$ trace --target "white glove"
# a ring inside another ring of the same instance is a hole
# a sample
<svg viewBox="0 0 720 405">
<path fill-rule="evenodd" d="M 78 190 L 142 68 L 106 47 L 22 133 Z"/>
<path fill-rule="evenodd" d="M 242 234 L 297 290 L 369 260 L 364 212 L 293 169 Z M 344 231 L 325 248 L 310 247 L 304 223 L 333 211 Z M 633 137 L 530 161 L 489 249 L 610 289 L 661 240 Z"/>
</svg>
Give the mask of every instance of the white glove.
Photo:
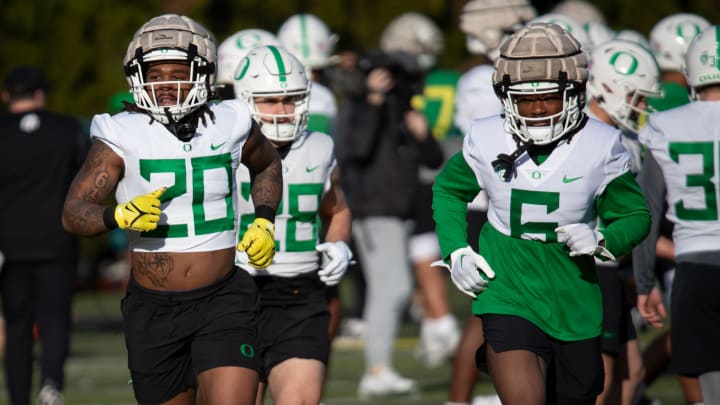
<svg viewBox="0 0 720 405">
<path fill-rule="evenodd" d="M 441 260 L 430 264 L 433 266 L 441 266 L 450 270 L 452 281 L 459 290 L 472 298 L 476 298 L 476 293 L 480 293 L 487 289 L 488 283 L 486 279 L 494 279 L 495 273 L 483 257 L 477 253 L 468 246 L 465 247 L 456 250 L 450 255 L 451 265 L 450 267 Z M 485 277 L 481 276 L 481 271 Z"/>
<path fill-rule="evenodd" d="M 318 272 L 320 279 L 328 286 L 333 286 L 339 283 L 346 271 L 353 257 L 352 251 L 344 241 L 338 241 L 336 242 L 327 242 L 316 246 L 316 250 L 324 254 L 328 260 Z"/>
<path fill-rule="evenodd" d="M 584 223 L 575 223 L 557 227 L 555 230 L 558 236 L 558 242 L 565 243 L 570 250 L 571 257 L 582 255 L 598 256 L 603 259 L 608 260 L 615 260 L 614 255 L 603 246 L 599 245 L 604 238 L 601 233 Z"/>
</svg>

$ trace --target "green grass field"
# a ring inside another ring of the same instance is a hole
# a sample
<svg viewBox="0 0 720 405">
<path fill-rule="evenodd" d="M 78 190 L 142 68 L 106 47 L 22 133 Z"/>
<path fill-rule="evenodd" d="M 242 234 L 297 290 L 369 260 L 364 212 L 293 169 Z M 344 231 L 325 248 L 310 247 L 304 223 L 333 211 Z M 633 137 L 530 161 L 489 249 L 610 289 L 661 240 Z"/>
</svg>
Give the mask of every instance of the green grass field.
<svg viewBox="0 0 720 405">
<path fill-rule="evenodd" d="M 66 367 L 65 403 L 69 405 L 81 404 L 114 405 L 134 404 L 126 363 L 125 351 L 122 333 L 116 328 L 112 328 L 119 320 L 119 293 L 79 293 L 76 297 L 74 309 L 77 320 L 72 342 L 71 354 Z M 395 366 L 401 374 L 416 379 L 420 387 L 419 392 L 412 396 L 386 398 L 363 401 L 357 399 L 356 392 L 358 382 L 364 367 L 361 341 L 338 343 L 332 356 L 325 401 L 326 405 L 341 404 L 403 404 L 442 405 L 446 398 L 450 376 L 450 363 L 434 369 L 428 369 L 414 359 L 413 352 L 416 342 L 417 326 L 408 321 L 403 326 L 399 337 L 396 342 Z M 661 400 L 664 405 L 678 405 L 683 403 L 680 391 L 673 377 L 665 375 L 648 390 L 649 395 Z M 475 394 L 486 394 L 494 391 L 486 376 L 476 385 Z M 460 294 L 453 292 L 451 298 L 459 300 L 452 305 L 458 314 L 467 312 Z M 0 404 L 8 404 L 3 373 L 3 379 L 0 383 Z M 652 333 L 646 333 L 640 337 L 643 343 L 650 339 Z"/>
</svg>

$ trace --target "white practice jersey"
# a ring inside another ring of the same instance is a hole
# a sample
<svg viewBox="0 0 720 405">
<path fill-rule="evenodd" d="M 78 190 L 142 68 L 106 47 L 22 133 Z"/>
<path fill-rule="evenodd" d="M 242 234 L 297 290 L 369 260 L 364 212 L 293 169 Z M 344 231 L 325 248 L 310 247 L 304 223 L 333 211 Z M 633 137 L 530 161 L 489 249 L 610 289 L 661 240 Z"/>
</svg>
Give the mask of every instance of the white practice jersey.
<svg viewBox="0 0 720 405">
<path fill-rule="evenodd" d="M 93 118 L 90 131 L 92 137 L 101 140 L 124 160 L 124 174 L 117 186 L 115 197 L 119 203 L 124 203 L 140 195 L 146 194 L 164 186 L 169 187 L 161 198 L 162 213 L 156 230 L 148 232 L 128 231 L 130 248 L 134 251 L 173 252 L 196 252 L 217 250 L 235 246 L 236 234 L 234 208 L 235 185 L 233 175 L 240 163 L 241 150 L 248 136 L 251 125 L 251 117 L 247 104 L 240 100 L 230 100 L 211 106 L 215 116 L 215 123 L 206 116 L 207 127 L 200 120 L 196 134 L 187 142 L 182 142 L 157 121 L 149 124 L 150 118 L 147 114 L 125 112 L 112 116 L 105 114 L 97 115 Z"/>
<path fill-rule="evenodd" d="M 317 244 L 321 225 L 318 213 L 322 199 L 331 186 L 331 174 L 336 165 L 332 137 L 322 133 L 305 131 L 294 142 L 289 152 L 282 161 L 283 173 L 283 188 L 282 199 L 275 220 L 275 237 L 276 253 L 270 266 L 264 269 L 258 269 L 248 264 L 247 254 L 236 252 L 236 264 L 253 275 L 270 275 L 284 277 L 290 277 L 319 270 L 319 255 L 315 248 Z M 250 179 L 248 171 L 242 165 L 237 172 L 238 193 L 239 237 L 251 224 L 254 219 L 254 208 L 250 195 Z"/>
<path fill-rule="evenodd" d="M 620 141 L 620 131 L 596 120 L 588 120 L 585 126 L 568 141 L 561 140 L 544 162 L 538 166 L 525 152 L 515 163 L 516 171 L 511 180 L 506 182 L 493 170 L 491 162 L 501 153 L 510 155 L 518 147 L 512 137 L 504 131 L 504 121 L 499 115 L 486 118 L 474 120 L 463 145 L 463 156 L 475 174 L 480 187 L 488 192 L 490 199 L 488 219 L 494 228 L 505 235 L 526 239 L 546 241 L 547 235 L 554 235 L 554 229 L 558 226 L 575 223 L 586 223 L 594 227 L 597 215 L 594 208 L 595 198 L 601 194 L 610 182 L 630 169 L 631 157 Z M 510 229 L 524 229 L 520 235 L 512 235 Z"/>
<path fill-rule="evenodd" d="M 494 91 L 492 84 L 493 65 L 478 65 L 464 73 L 458 81 L 455 100 L 454 124 L 463 134 L 467 134 L 473 120 L 503 113 L 503 106 Z M 475 199 L 468 205 L 468 209 L 483 211 L 488 211 L 488 201 L 486 191 L 481 191 Z"/>
<path fill-rule="evenodd" d="M 661 168 L 666 185 L 666 198 L 668 205 L 666 216 L 674 224 L 673 237 L 676 256 L 694 252 L 718 250 L 720 246 L 720 222 L 718 214 L 720 163 L 720 127 L 717 122 L 720 115 L 720 102 L 695 101 L 684 106 L 650 115 L 648 124 L 640 133 L 640 142 L 646 146 Z"/>
<path fill-rule="evenodd" d="M 642 165 L 642 151 L 637 134 L 629 131 L 621 131 L 621 141 L 625 147 L 630 152 L 632 159 L 632 163 L 631 170 L 633 174 L 637 175 L 639 172 Z M 586 105 L 584 111 L 589 118 L 601 121 Z"/>
<path fill-rule="evenodd" d="M 464 73 L 458 81 L 455 100 L 455 107 L 454 124 L 464 135 L 468 132 L 473 119 L 482 118 L 489 116 L 503 113 L 503 106 L 493 90 L 492 81 L 493 65 L 479 65 Z"/>
<path fill-rule="evenodd" d="M 308 109 L 309 114 L 327 117 L 327 118 L 332 125 L 337 118 L 338 110 L 337 103 L 334 95 L 328 87 L 316 82 L 312 82 L 310 90 Z"/>
</svg>

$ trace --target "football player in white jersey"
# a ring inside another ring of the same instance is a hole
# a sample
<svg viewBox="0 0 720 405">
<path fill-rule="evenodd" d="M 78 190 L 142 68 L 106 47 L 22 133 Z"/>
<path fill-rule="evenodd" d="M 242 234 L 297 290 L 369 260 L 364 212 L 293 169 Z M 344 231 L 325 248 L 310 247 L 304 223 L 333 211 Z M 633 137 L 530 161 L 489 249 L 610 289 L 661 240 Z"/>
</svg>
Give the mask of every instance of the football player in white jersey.
<svg viewBox="0 0 720 405">
<path fill-rule="evenodd" d="M 314 15 L 305 13 L 291 15 L 279 28 L 277 34 L 281 45 L 294 54 L 306 68 L 306 73 L 313 84 L 310 91 L 309 107 L 307 122 L 307 129 L 333 135 L 338 112 L 337 102 L 331 90 L 323 84 L 324 80 L 323 76 L 325 69 L 334 64 L 337 58 L 332 55 L 336 43 L 338 39 L 338 35 L 331 32 L 327 25 L 321 19 Z"/>
<path fill-rule="evenodd" d="M 212 34 L 190 18 L 170 13 L 152 18 L 135 33 L 125 57 L 124 68 L 135 102 L 126 113 L 95 115 L 89 131 L 93 140 L 89 155 L 67 194 L 62 220 L 66 231 L 85 236 L 96 235 L 117 227 L 129 230 L 132 271 L 122 309 L 129 367 L 136 399 L 140 403 L 194 404 L 196 400 L 209 404 L 254 404 L 258 380 L 256 303 L 258 290 L 249 275 L 234 266 L 236 239 L 234 171 L 242 164 L 252 173 L 253 181 L 249 192 L 255 202 L 255 221 L 237 248 L 245 252 L 253 265 L 267 268 L 274 254 L 273 223 L 282 192 L 282 170 L 280 157 L 253 121 L 246 102 L 239 100 L 208 104 L 214 82 L 216 51 Z M 103 203 L 113 190 L 118 204 L 111 208 Z"/>
<path fill-rule="evenodd" d="M 637 305 L 641 315 L 653 326 L 662 327 L 666 312 L 661 295 L 655 286 L 653 275 L 656 237 L 663 195 L 668 206 L 666 217 L 674 223 L 673 236 L 676 270 L 670 306 L 672 354 L 670 369 L 681 375 L 698 376 L 704 403 L 720 403 L 720 350 L 717 343 L 720 339 L 720 297 L 717 293 L 717 284 L 720 280 L 720 226 L 718 214 L 719 167 L 718 155 L 720 136 L 720 77 L 717 57 L 720 53 L 720 26 L 715 25 L 707 28 L 690 43 L 684 58 L 684 73 L 691 90 L 692 103 L 683 106 L 651 115 L 647 126 L 640 132 L 639 140 L 648 150 L 639 179 L 646 193 L 653 220 L 650 236 L 632 252 L 638 295 Z"/>
<path fill-rule="evenodd" d="M 275 34 L 265 30 L 254 28 L 248 28 L 236 32 L 221 42 L 217 50 L 217 93 L 223 99 L 230 99 L 235 98 L 233 83 L 234 74 L 241 59 L 251 50 L 259 46 L 268 45 L 279 45 L 279 41 Z"/>
<path fill-rule="evenodd" d="M 237 254 L 236 263 L 254 277 L 260 291 L 259 331 L 260 345 L 258 352 L 262 361 L 261 384 L 257 403 L 261 405 L 266 386 L 276 404 L 317 404 L 321 397 L 325 370 L 330 350 L 328 330 L 330 319 L 325 287 L 338 285 L 352 258 L 352 254 L 347 244 L 351 233 L 351 214 L 342 191 L 332 138 L 326 134 L 306 130 L 310 84 L 303 65 L 293 54 L 281 47 L 263 46 L 252 50 L 239 64 L 234 83 L 235 93 L 249 103 L 254 119 L 259 123 L 262 132 L 282 156 L 284 187 L 283 198 L 276 216 L 276 239 L 277 252 L 271 265 L 263 270 L 250 265 L 244 255 Z M 254 218 L 254 205 L 249 190 L 251 175 L 247 170 L 238 170 L 240 237 Z"/>
<path fill-rule="evenodd" d="M 587 87 L 588 104 L 585 112 L 589 116 L 622 130 L 622 142 L 632 154 L 632 170 L 636 175 L 641 165 L 640 147 L 636 137 L 640 122 L 646 119 L 647 97 L 661 97 L 660 72 L 652 53 L 640 44 L 623 40 L 610 40 L 593 48 Z M 632 273 L 629 256 L 615 261 L 598 261 L 598 278 L 603 298 L 603 332 L 601 344 L 605 376 L 605 387 L 598 399 L 598 404 L 632 404 L 636 393 L 643 380 L 644 369 L 635 329 L 633 324 L 623 278 Z"/>
<path fill-rule="evenodd" d="M 462 152 L 453 156 L 435 181 L 433 207 L 442 251 L 457 289 L 474 298 L 473 313 L 482 318 L 485 345 L 477 353 L 481 363 L 485 356 L 490 376 L 503 404 L 593 404 L 603 387 L 603 370 L 600 347 L 602 324 L 602 306 L 594 257 L 613 258 L 626 253 L 648 233 L 650 218 L 641 192 L 630 170 L 630 155 L 621 144 L 619 131 L 596 120 L 590 120 L 582 113 L 588 61 L 577 40 L 558 24 L 534 23 L 522 28 L 502 43 L 494 68 L 493 82 L 506 114 L 474 120 L 464 142 Z M 480 231 L 478 253 L 467 244 L 466 206 L 482 188 L 489 193 L 488 221 Z M 594 225 L 599 217 L 606 226 L 598 231 Z"/>
</svg>

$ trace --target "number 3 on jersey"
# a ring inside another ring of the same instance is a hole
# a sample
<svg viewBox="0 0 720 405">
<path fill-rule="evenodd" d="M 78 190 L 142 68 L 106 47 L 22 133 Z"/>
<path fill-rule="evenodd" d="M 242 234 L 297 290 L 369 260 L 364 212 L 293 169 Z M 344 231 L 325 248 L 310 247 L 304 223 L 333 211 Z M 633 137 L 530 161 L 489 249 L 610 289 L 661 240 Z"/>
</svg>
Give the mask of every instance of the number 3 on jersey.
<svg viewBox="0 0 720 405">
<path fill-rule="evenodd" d="M 689 188 L 694 187 L 702 187 L 704 194 L 704 198 L 705 208 L 688 208 L 685 201 L 681 199 L 676 202 L 674 207 L 678 218 L 685 220 L 708 221 L 718 221 L 717 192 L 717 177 L 715 177 L 716 166 L 712 142 L 671 142 L 668 146 L 668 152 L 671 159 L 685 169 L 685 186 Z M 687 167 L 680 161 L 683 154 L 688 157 L 693 155 L 701 157 L 701 161 L 702 173 L 688 173 Z"/>
<path fill-rule="evenodd" d="M 314 251 L 317 242 L 319 225 L 318 212 L 324 185 L 320 183 L 305 183 L 303 184 L 287 184 L 277 212 L 275 223 L 275 235 L 279 240 L 275 240 L 276 250 L 288 252 Z M 255 214 L 241 214 L 238 239 L 252 222 Z M 247 201 L 251 200 L 251 184 L 244 182 L 240 184 L 241 197 Z"/>
</svg>

